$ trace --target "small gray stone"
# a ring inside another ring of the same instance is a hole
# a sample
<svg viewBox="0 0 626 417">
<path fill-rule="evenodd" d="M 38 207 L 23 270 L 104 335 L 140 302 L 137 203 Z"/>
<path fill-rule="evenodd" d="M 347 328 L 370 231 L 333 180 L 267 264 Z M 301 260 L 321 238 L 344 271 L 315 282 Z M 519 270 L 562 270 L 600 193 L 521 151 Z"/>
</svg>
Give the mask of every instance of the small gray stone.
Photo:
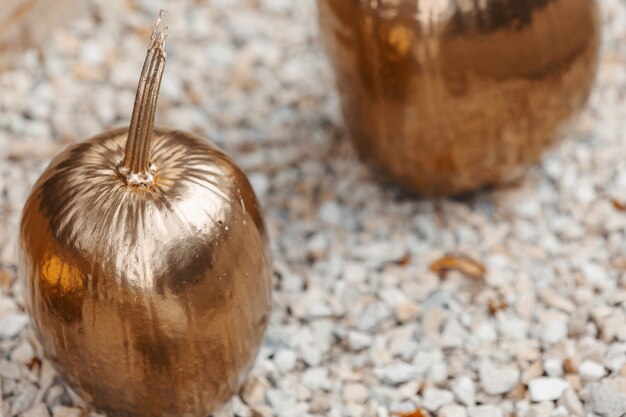
<svg viewBox="0 0 626 417">
<path fill-rule="evenodd" d="M 622 417 L 626 412 L 626 396 L 619 393 L 608 385 L 597 383 L 591 383 L 589 386 L 589 391 L 591 399 L 591 404 L 593 411 L 607 417 Z"/>
</svg>

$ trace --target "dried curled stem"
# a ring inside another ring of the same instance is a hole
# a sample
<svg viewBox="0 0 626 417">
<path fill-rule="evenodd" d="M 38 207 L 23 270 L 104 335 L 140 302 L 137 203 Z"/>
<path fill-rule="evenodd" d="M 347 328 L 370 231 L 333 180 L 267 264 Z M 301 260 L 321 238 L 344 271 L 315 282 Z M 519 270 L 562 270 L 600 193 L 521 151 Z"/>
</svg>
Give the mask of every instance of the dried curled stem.
<svg viewBox="0 0 626 417">
<path fill-rule="evenodd" d="M 123 176 L 129 185 L 144 185 L 148 186 L 153 184 L 157 168 L 150 161 L 150 152 L 154 126 L 154 120 L 160 87 L 166 60 L 165 43 L 167 27 L 163 24 L 165 12 L 161 11 L 155 24 L 147 54 L 142 71 L 136 95 L 130 127 L 123 161 L 118 168 L 118 172 Z"/>
</svg>

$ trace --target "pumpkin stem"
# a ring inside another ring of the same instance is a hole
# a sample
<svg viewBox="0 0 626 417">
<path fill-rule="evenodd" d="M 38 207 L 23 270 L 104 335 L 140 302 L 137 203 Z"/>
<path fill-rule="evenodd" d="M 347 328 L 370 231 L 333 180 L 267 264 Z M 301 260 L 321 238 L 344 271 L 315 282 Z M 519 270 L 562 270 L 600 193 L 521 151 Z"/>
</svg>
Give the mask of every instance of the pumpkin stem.
<svg viewBox="0 0 626 417">
<path fill-rule="evenodd" d="M 164 47 L 166 36 L 167 27 L 163 25 L 164 13 L 163 9 L 159 14 L 151 36 L 151 41 L 144 64 L 138 86 L 123 161 L 118 167 L 118 171 L 129 185 L 144 185 L 148 186 L 153 184 L 157 168 L 150 162 L 150 154 L 154 125 L 154 121 L 158 97 L 166 59 L 166 55 Z"/>
</svg>

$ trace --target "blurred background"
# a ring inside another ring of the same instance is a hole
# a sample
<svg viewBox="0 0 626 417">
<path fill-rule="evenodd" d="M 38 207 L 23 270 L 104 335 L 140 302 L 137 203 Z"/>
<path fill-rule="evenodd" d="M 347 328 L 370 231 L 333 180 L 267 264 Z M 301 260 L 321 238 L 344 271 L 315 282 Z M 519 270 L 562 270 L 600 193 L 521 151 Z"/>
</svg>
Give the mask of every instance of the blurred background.
<svg viewBox="0 0 626 417">
<path fill-rule="evenodd" d="M 225 148 L 248 174 L 264 208 L 275 258 L 275 304 L 272 322 L 255 369 L 240 395 L 215 416 L 406 416 L 437 415 L 454 417 L 602 415 L 618 417 L 626 412 L 626 116 L 626 4 L 623 0 L 601 0 L 603 39 L 596 85 L 586 109 L 569 125 L 564 142 L 549 153 L 519 184 L 458 199 L 418 200 L 385 183 L 359 162 L 345 134 L 333 81 L 319 40 L 315 0 L 90 0 L 3 0 L 0 30 L 0 362 L 2 416 L 69 417 L 89 415 L 44 360 L 30 330 L 15 277 L 18 217 L 31 186 L 54 155 L 67 145 L 128 122 L 152 24 L 160 9 L 169 11 L 168 60 L 163 81 L 156 125 L 193 131 Z M 448 253 L 454 268 L 445 275 L 436 266 Z M 476 278 L 462 262 L 484 269 Z"/>
</svg>

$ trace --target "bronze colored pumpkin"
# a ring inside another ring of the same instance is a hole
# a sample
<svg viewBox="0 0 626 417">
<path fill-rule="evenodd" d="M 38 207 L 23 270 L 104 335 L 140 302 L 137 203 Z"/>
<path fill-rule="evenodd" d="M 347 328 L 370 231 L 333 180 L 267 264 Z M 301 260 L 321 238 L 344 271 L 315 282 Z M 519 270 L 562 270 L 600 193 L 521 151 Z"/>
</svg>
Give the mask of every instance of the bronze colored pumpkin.
<svg viewBox="0 0 626 417">
<path fill-rule="evenodd" d="M 157 23 L 141 78 L 130 128 L 110 131 L 68 148 L 53 161 L 36 184 L 24 208 L 20 234 L 20 272 L 33 325 L 45 351 L 66 382 L 94 406 L 112 416 L 205 417 L 238 391 L 253 363 L 261 343 L 270 313 L 271 261 L 260 207 L 245 175 L 226 154 L 204 140 L 182 131 L 153 129 L 154 113 L 165 60 L 163 28 Z"/>
<path fill-rule="evenodd" d="M 586 101 L 594 78 L 599 42 L 599 22 L 595 0 L 319 0 L 319 12 L 323 35 L 339 86 L 347 129 L 360 155 L 393 179 L 421 195 L 459 194 L 484 186 L 517 179 L 527 166 L 538 161 L 543 151 L 557 139 L 559 127 Z"/>
</svg>

